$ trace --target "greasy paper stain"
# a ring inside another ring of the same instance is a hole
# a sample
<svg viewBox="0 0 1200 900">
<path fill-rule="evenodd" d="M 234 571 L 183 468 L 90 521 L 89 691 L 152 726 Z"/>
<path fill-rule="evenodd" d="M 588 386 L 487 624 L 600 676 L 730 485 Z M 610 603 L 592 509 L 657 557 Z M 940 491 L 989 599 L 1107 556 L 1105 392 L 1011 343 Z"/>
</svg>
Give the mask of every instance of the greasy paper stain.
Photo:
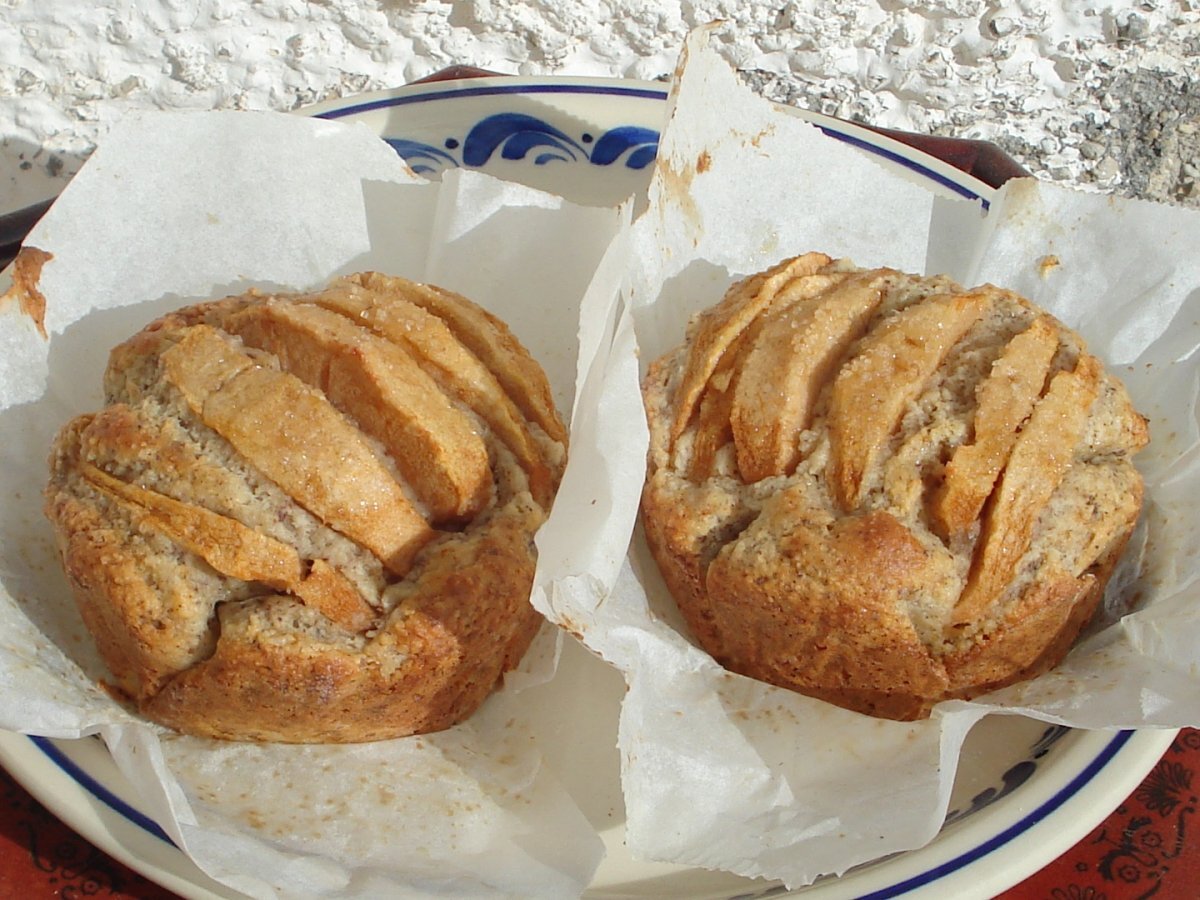
<svg viewBox="0 0 1200 900">
<path fill-rule="evenodd" d="M 46 262 L 53 258 L 53 254 L 34 247 L 23 247 L 13 262 L 11 270 L 12 285 L 0 298 L 0 305 L 15 301 L 23 314 L 29 316 L 44 339 L 48 337 L 45 327 L 46 301 L 39 288 L 39 282 L 42 269 Z"/>
<path fill-rule="evenodd" d="M 1047 278 L 1053 271 L 1061 266 L 1061 260 L 1055 255 L 1054 254 L 1044 256 L 1039 260 L 1038 265 L 1040 274 L 1043 279 Z"/>
<path fill-rule="evenodd" d="M 671 158 L 664 157 L 657 160 L 656 175 L 661 185 L 665 204 L 675 203 L 680 215 L 692 231 L 694 244 L 698 242 L 702 223 L 702 216 L 692 196 L 692 182 L 698 170 L 694 167 L 686 166 L 681 170 L 674 168 Z"/>
</svg>

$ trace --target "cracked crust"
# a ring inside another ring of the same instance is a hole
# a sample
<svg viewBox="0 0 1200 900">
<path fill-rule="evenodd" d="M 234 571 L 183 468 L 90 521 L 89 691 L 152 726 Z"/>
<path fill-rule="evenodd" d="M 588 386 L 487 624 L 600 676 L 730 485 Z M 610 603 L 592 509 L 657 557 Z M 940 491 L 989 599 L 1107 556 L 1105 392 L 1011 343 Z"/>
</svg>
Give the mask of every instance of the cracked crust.
<svg viewBox="0 0 1200 900">
<path fill-rule="evenodd" d="M 1011 292 L 988 286 L 967 291 L 944 278 L 923 278 L 809 254 L 732 287 L 725 300 L 700 316 L 685 344 L 651 364 L 643 386 L 652 438 L 641 514 L 650 548 L 697 642 L 729 669 L 872 715 L 898 719 L 922 718 L 943 698 L 968 698 L 1040 673 L 1059 662 L 1093 614 L 1141 511 L 1142 481 L 1130 460 L 1148 439 L 1145 421 L 1078 335 Z"/>
<path fill-rule="evenodd" d="M 294 742 L 346 742 L 385 739 L 446 728 L 471 714 L 524 653 L 542 621 L 527 601 L 535 567 L 534 533 L 544 519 L 565 463 L 565 430 L 552 406 L 545 375 L 502 323 L 462 297 L 370 272 L 339 280 L 320 293 L 300 295 L 248 294 L 183 309 L 156 321 L 113 350 L 105 377 L 107 406 L 65 425 L 53 445 L 45 506 L 78 607 L 113 677 L 112 685 L 149 718 L 187 733 L 218 738 Z M 388 325 L 417 315 L 423 327 L 400 340 L 388 335 Z M 421 334 L 433 334 L 436 347 L 423 347 Z"/>
</svg>

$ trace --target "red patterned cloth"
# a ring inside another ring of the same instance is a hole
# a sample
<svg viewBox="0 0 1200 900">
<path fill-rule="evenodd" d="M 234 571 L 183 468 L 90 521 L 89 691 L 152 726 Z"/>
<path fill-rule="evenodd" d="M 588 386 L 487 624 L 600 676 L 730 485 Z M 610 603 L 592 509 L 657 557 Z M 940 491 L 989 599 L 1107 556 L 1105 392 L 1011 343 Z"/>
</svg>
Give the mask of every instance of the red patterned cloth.
<svg viewBox="0 0 1200 900">
<path fill-rule="evenodd" d="M 1195 820 L 1200 799 L 1200 732 L 1192 728 L 1181 731 L 1162 759 L 1129 798 L 1074 848 L 1021 884 L 1002 895 L 1003 900 L 1137 900 L 1154 897 L 1158 900 L 1197 900 L 1200 896 L 1200 829 Z"/>
<path fill-rule="evenodd" d="M 1200 828 L 1194 820 L 1200 803 L 1200 730 L 1184 729 L 1145 780 L 1121 806 L 1070 851 L 1002 896 L 1002 900 L 1195 900 L 1200 897 Z M 70 900 L 93 896 L 119 900 L 172 900 L 176 895 L 159 887 L 93 847 L 60 822 L 0 769 L 0 898 L 66 898 Z"/>
<path fill-rule="evenodd" d="M 25 898 L 29 900 L 60 898 L 67 900 L 90 897 L 145 900 L 173 900 L 177 895 L 152 883 L 94 847 L 66 826 L 15 782 L 6 770 L 0 769 L 0 898 Z"/>
</svg>

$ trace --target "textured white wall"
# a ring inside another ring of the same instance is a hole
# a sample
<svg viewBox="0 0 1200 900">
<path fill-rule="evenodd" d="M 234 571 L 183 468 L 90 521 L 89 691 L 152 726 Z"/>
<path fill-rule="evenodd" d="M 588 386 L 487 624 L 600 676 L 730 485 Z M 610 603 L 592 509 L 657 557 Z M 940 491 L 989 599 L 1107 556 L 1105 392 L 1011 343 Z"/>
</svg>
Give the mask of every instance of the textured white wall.
<svg viewBox="0 0 1200 900">
<path fill-rule="evenodd" d="M 686 30 L 714 18 L 728 21 L 724 50 L 756 87 L 775 99 L 878 125 L 993 140 L 1040 175 L 1200 205 L 1200 4 L 1196 0 L 1084 2 L 873 0 L 865 2 L 671 2 L 554 0 L 538 3 L 493 0 L 453 3 L 416 0 L 0 0 L 0 212 L 55 192 L 90 150 L 105 125 L 129 108 L 292 108 L 321 99 L 402 84 L 453 63 L 467 63 L 508 73 L 565 73 L 656 79 L 669 73 Z"/>
</svg>

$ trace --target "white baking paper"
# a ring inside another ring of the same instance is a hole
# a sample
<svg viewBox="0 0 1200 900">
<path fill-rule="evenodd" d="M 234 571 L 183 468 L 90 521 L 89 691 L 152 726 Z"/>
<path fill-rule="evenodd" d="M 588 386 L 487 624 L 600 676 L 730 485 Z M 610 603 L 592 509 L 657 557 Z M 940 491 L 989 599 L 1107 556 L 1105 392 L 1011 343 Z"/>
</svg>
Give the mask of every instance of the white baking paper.
<svg viewBox="0 0 1200 900">
<path fill-rule="evenodd" d="M 559 631 L 547 625 L 514 677 L 466 723 L 438 734 L 364 745 L 299 747 L 205 741 L 165 732 L 127 713 L 96 686 L 105 673 L 77 618 L 39 507 L 52 434 L 73 415 L 101 406 L 100 380 L 109 348 L 170 308 L 250 288 L 310 289 L 340 274 L 372 269 L 432 282 L 463 292 L 502 317 L 547 370 L 560 410 L 572 409 L 577 360 L 576 339 L 580 300 L 609 244 L 628 224 L 627 210 L 575 207 L 564 199 L 469 172 L 452 172 L 438 185 L 416 179 L 391 149 L 364 127 L 275 114 L 205 113 L 142 115 L 118 124 L 25 243 L 54 254 L 40 275 L 48 340 L 13 303 L 0 310 L 0 497 L 0 727 L 58 738 L 100 733 L 153 818 L 214 879 L 256 897 L 355 897 L 451 895 L 559 898 L 580 894 L 603 855 L 594 829 L 545 765 L 528 724 L 527 689 L 553 676 Z"/>
<path fill-rule="evenodd" d="M 629 687 L 619 723 L 629 847 L 635 856 L 779 879 L 792 886 L 928 842 L 941 827 L 964 736 L 988 713 L 1017 713 L 1090 729 L 1200 725 L 1200 609 L 1194 587 L 1199 539 L 1189 514 L 1200 494 L 1197 402 L 1200 295 L 1200 213 L 1070 190 L 1025 179 L 1009 183 L 985 213 L 979 201 L 960 200 L 823 133 L 742 87 L 700 32 L 689 38 L 672 95 L 647 211 L 633 224 L 624 292 L 609 301 L 616 321 L 584 371 L 573 451 L 605 474 L 555 508 L 541 541 L 543 550 L 568 542 L 563 531 L 582 517 L 595 531 L 590 548 L 576 532 L 571 549 L 583 566 L 564 568 L 540 601 L 549 614 L 622 671 Z M 638 497 L 634 485 L 648 446 L 637 385 L 650 360 L 681 342 L 689 315 L 716 302 L 732 280 L 809 249 L 920 273 L 929 262 L 970 284 L 989 280 L 1022 291 L 1079 329 L 1127 382 L 1139 409 L 1149 417 L 1153 443 L 1140 459 L 1148 486 L 1145 520 L 1094 630 L 1057 671 L 972 703 L 943 703 L 926 722 L 902 723 L 873 719 L 724 671 L 692 643 L 635 526 Z M 634 538 L 626 561 L 611 552 L 631 530 Z"/>
</svg>

